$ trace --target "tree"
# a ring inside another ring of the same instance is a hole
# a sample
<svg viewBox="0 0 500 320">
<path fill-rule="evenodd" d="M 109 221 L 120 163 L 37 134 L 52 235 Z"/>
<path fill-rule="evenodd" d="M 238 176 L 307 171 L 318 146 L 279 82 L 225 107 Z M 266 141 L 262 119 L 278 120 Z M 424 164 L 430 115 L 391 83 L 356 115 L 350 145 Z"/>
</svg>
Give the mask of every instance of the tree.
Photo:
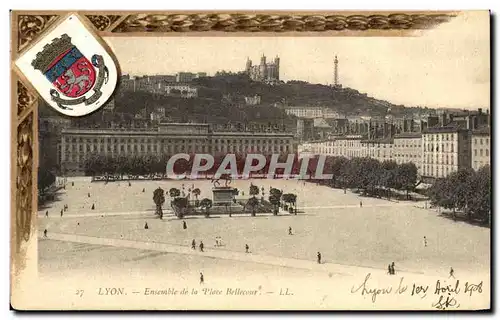
<svg viewBox="0 0 500 320">
<path fill-rule="evenodd" d="M 155 213 L 161 217 L 159 218 L 163 218 L 163 215 L 162 206 L 165 201 L 164 191 L 162 188 L 158 187 L 153 193 L 153 201 L 155 202 L 156 206 L 156 211 Z"/>
<path fill-rule="evenodd" d="M 171 188 L 169 191 L 169 196 L 173 198 L 179 197 L 180 195 L 180 190 L 176 188 Z"/>
<path fill-rule="evenodd" d="M 50 171 L 45 168 L 40 167 L 38 171 L 38 189 L 41 194 L 43 194 L 46 190 L 49 187 L 55 182 L 56 178 L 54 174 Z"/>
<path fill-rule="evenodd" d="M 274 206 L 273 215 L 277 215 L 279 211 L 279 206 L 281 199 L 282 193 L 279 189 L 273 188 L 271 188 L 269 198 L 269 202 Z"/>
<path fill-rule="evenodd" d="M 209 216 L 209 210 L 212 206 L 213 205 L 212 200 L 211 200 L 207 198 L 203 198 L 200 202 L 200 206 L 205 209 L 205 217 L 208 218 Z"/>
<path fill-rule="evenodd" d="M 451 209 L 453 206 L 452 199 L 452 195 L 454 187 L 451 184 L 451 180 L 447 178 L 440 178 L 435 181 L 429 189 L 428 193 L 431 205 Z"/>
<path fill-rule="evenodd" d="M 255 196 L 259 195 L 260 191 L 258 187 L 258 186 L 252 184 L 250 185 L 249 194 L 251 196 Z"/>
<path fill-rule="evenodd" d="M 255 207 L 258 206 L 259 202 L 259 200 L 254 196 L 248 200 L 247 205 L 249 205 L 252 209 L 252 214 L 250 215 L 254 216 L 256 215 L 255 212 Z"/>
<path fill-rule="evenodd" d="M 93 176 L 102 175 L 104 172 L 105 163 L 105 159 L 104 156 L 99 154 L 94 153 L 90 155 L 89 155 L 85 161 L 84 164 L 84 170 L 86 175 Z"/>
<path fill-rule="evenodd" d="M 396 188 L 397 175 L 398 165 L 395 161 L 385 161 L 381 163 L 380 174 L 380 185 L 385 188 L 387 192 L 386 193 L 388 199 L 390 199 L 390 193 L 391 195 L 390 189 L 392 188 Z"/>
<path fill-rule="evenodd" d="M 173 199 L 172 203 L 172 207 L 176 215 L 179 219 L 182 219 L 184 217 L 185 213 L 185 211 L 188 207 L 188 199 L 185 197 L 177 197 Z"/>
<path fill-rule="evenodd" d="M 130 171 L 128 163 L 128 158 L 122 155 L 120 155 L 116 160 L 116 173 L 119 174 L 121 179 L 123 179 L 123 175 L 126 174 L 128 174 Z"/>
<path fill-rule="evenodd" d="M 398 166 L 397 171 L 397 183 L 402 189 L 406 191 L 406 196 L 408 200 L 410 191 L 414 189 L 417 181 L 417 166 L 413 163 L 403 163 Z"/>
<path fill-rule="evenodd" d="M 294 194 L 288 193 L 282 195 L 282 198 L 285 203 L 290 204 L 289 211 L 291 213 L 295 212 L 294 211 L 294 207 L 296 203 L 296 195 Z M 295 211 L 296 213 L 296 209 L 295 207 Z"/>
<path fill-rule="evenodd" d="M 474 196 L 470 198 L 468 210 L 469 216 L 469 220 L 475 218 L 485 223 L 489 221 L 491 212 L 491 175 L 490 166 L 484 166 L 477 171 L 472 178 L 470 184 L 472 193 L 474 191 Z"/>
<path fill-rule="evenodd" d="M 196 200 L 198 200 L 198 196 L 202 193 L 201 192 L 199 188 L 196 188 L 192 190 L 193 195 L 194 195 Z"/>
<path fill-rule="evenodd" d="M 347 166 L 349 162 L 348 158 L 342 157 L 334 157 L 333 159 L 331 171 L 332 171 L 332 183 L 333 187 L 337 187 L 339 184 L 343 187 L 343 177 L 342 172 L 343 174 L 343 168 Z"/>
</svg>

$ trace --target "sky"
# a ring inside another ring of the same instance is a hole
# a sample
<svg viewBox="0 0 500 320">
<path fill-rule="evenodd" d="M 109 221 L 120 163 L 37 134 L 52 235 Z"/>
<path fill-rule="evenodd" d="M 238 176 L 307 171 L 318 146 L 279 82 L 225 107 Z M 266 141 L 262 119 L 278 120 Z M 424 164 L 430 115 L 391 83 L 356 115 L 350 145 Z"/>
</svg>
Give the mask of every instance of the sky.
<svg viewBox="0 0 500 320">
<path fill-rule="evenodd" d="M 181 37 L 177 36 L 149 37 L 111 37 L 105 38 L 118 59 L 122 73 L 135 75 L 174 74 L 180 71 L 205 72 L 211 75 L 220 70 L 237 72 L 244 70 L 247 57 L 258 64 L 263 53 L 270 61 L 278 54 L 280 58 L 280 79 L 285 80 L 301 80 L 313 83 L 329 84 L 333 83 L 333 61 L 336 54 L 339 61 L 339 80 L 342 85 L 364 92 L 373 97 L 408 106 L 425 106 L 435 108 L 456 108 L 473 109 L 490 107 L 490 62 L 489 13 L 485 11 L 472 11 L 462 13 L 449 22 L 411 37 L 259 37 L 254 34 L 250 37 Z"/>
</svg>

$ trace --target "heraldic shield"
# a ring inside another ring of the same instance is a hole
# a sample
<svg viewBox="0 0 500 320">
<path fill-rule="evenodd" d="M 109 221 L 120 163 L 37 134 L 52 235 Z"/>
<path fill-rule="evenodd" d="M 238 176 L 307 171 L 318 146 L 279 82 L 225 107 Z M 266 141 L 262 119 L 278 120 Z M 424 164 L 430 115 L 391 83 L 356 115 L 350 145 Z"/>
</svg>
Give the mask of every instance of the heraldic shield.
<svg viewBox="0 0 500 320">
<path fill-rule="evenodd" d="M 31 65 L 42 73 L 55 89 L 50 90 L 51 99 L 56 103 L 58 107 L 64 110 L 70 110 L 80 104 L 89 105 L 97 101 L 102 94 L 100 90 L 103 84 L 107 83 L 108 77 L 108 71 L 102 56 L 97 54 L 92 55 L 90 60 L 84 55 L 80 51 L 72 42 L 68 34 L 62 34 L 60 37 L 53 39 L 51 43 L 44 46 L 43 51 L 36 53 L 36 58 L 32 61 Z M 91 90 L 95 92 L 90 96 L 84 96 Z"/>
</svg>

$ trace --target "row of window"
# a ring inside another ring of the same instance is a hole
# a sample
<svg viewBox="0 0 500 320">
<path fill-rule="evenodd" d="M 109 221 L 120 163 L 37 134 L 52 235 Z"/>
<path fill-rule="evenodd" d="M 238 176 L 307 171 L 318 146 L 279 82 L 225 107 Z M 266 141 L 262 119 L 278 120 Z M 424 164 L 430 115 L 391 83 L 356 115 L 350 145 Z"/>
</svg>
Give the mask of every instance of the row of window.
<svg viewBox="0 0 500 320">
<path fill-rule="evenodd" d="M 421 156 L 422 155 L 412 154 L 395 154 L 394 157 L 401 157 L 405 158 L 403 157 L 414 158 L 420 158 Z"/>
<path fill-rule="evenodd" d="M 421 146 L 421 144 L 404 144 L 398 145 L 400 144 L 394 144 L 394 148 L 420 148 Z"/>
<path fill-rule="evenodd" d="M 129 153 L 158 152 L 160 151 L 159 146 L 147 146 L 139 145 L 141 146 L 122 145 L 118 146 L 116 145 L 112 146 L 108 145 L 106 149 L 104 146 L 99 146 L 91 148 L 88 145 L 86 151 L 91 152 Z M 242 147 L 232 147 L 222 148 L 216 147 L 213 149 L 217 152 L 265 152 L 263 151 L 272 152 L 291 152 L 289 145 L 283 146 L 264 147 L 256 146 L 246 149 Z M 186 148 L 183 146 L 177 147 L 169 146 L 164 148 L 164 151 L 170 153 L 181 153 L 204 152 L 209 152 L 208 146 L 201 146 L 196 149 L 190 147 Z M 79 152 L 74 152 L 75 150 L 71 149 L 67 149 L 65 153 L 62 156 L 62 161 L 68 160 L 75 161 L 79 156 L 81 161 L 86 153 L 83 149 L 80 148 Z"/>
<path fill-rule="evenodd" d="M 451 173 L 455 171 L 455 168 L 450 166 L 443 166 L 442 168 L 439 166 L 434 166 L 424 165 L 423 168 L 423 175 L 427 176 L 431 176 L 438 177 L 438 178 L 445 177 Z"/>
<path fill-rule="evenodd" d="M 483 145 L 483 138 L 474 138 L 474 143 L 477 144 L 478 144 L 478 142 L 479 140 L 479 144 L 482 145 Z M 484 144 L 488 145 L 489 143 L 489 138 L 484 138 Z"/>
<path fill-rule="evenodd" d="M 456 134 L 452 134 L 446 133 L 448 134 L 441 134 L 423 135 L 424 141 L 438 141 L 440 140 L 443 141 L 447 141 L 454 140 L 454 135 Z"/>
<path fill-rule="evenodd" d="M 66 137 L 65 140 L 66 143 L 92 143 L 96 144 L 99 143 L 104 144 L 105 142 L 110 143 L 154 143 L 161 142 L 162 144 L 169 143 L 193 143 L 191 142 L 200 143 L 206 143 L 209 141 L 205 139 L 161 139 L 161 140 L 150 138 L 99 138 L 101 139 L 93 138 L 94 139 L 88 138 L 72 138 Z M 279 144 L 290 143 L 290 140 L 264 139 L 215 139 L 214 142 L 217 143 L 229 143 L 238 144 L 249 143 L 256 144 L 262 143 Z"/>
<path fill-rule="evenodd" d="M 479 149 L 479 156 L 489 156 L 489 149 L 484 149 L 484 153 L 483 154 L 483 149 Z M 474 149 L 474 156 L 478 156 L 478 149 Z"/>
<path fill-rule="evenodd" d="M 437 144 L 431 143 L 427 143 L 429 144 L 424 144 L 424 151 L 427 152 L 435 152 L 433 151 L 439 152 L 441 149 L 441 152 L 454 152 L 454 145 L 452 142 L 451 144 L 445 143 Z"/>
<path fill-rule="evenodd" d="M 440 157 L 439 157 L 435 162 L 432 155 L 424 155 L 424 163 L 435 164 L 435 163 L 440 164 L 449 164 L 454 165 L 455 163 L 455 159 L 453 155 L 449 155 L 447 154 Z"/>
</svg>

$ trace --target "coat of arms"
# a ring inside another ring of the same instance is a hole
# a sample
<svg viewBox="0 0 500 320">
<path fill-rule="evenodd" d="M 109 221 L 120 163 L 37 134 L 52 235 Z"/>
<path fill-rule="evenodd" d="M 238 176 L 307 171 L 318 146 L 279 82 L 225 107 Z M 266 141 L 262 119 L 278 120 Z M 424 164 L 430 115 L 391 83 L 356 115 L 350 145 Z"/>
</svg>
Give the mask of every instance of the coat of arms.
<svg viewBox="0 0 500 320">
<path fill-rule="evenodd" d="M 99 42 L 94 35 L 90 33 L 76 15 L 71 15 L 39 43 L 21 57 L 17 62 L 21 70 L 46 101 L 50 105 L 60 112 L 72 116 L 82 116 L 92 112 L 104 104 L 113 93 L 117 80 L 117 69 L 111 56 Z"/>
<path fill-rule="evenodd" d="M 100 90 L 103 84 L 107 82 L 109 73 L 104 63 L 103 57 L 97 54 L 92 55 L 90 62 L 71 42 L 71 38 L 67 34 L 63 34 L 60 38 L 53 39 L 52 43 L 45 46 L 43 50 L 37 54 L 36 59 L 32 60 L 32 65 L 35 69 L 40 70 L 56 89 L 51 89 L 50 94 L 52 98 L 61 109 L 66 109 L 73 110 L 70 106 L 85 103 L 86 105 L 94 103 L 102 94 Z M 94 92 L 89 98 L 84 95 L 92 89 Z M 67 99 L 61 98 L 60 94 L 73 99 Z"/>
</svg>

